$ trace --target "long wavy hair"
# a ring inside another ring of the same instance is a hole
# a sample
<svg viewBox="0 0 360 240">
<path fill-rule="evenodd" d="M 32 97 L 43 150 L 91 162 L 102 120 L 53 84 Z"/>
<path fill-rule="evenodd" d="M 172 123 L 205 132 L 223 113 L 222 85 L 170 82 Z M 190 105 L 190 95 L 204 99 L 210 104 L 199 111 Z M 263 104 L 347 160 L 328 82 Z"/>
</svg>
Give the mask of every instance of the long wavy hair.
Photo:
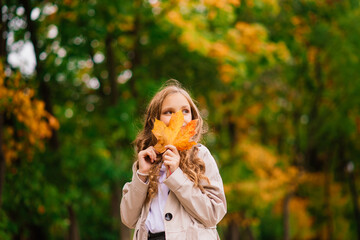
<svg viewBox="0 0 360 240">
<path fill-rule="evenodd" d="M 166 83 L 155 95 L 150 102 L 147 108 L 145 116 L 144 128 L 137 136 L 135 140 L 135 148 L 137 153 L 147 148 L 156 144 L 157 140 L 151 131 L 154 125 L 155 119 L 160 119 L 162 105 L 165 98 L 171 94 L 178 93 L 182 94 L 188 101 L 191 109 L 192 119 L 198 119 L 198 123 L 196 129 L 196 133 L 192 139 L 197 142 L 199 142 L 204 132 L 203 120 L 197 107 L 187 91 L 183 88 L 177 80 L 171 79 L 166 82 Z M 179 167 L 187 176 L 190 180 L 194 182 L 195 187 L 199 187 L 202 192 L 205 192 L 200 180 L 206 180 L 209 184 L 209 180 L 205 175 L 205 163 L 198 156 L 199 147 L 195 146 L 193 148 L 183 151 L 179 151 L 180 159 Z M 147 201 L 149 201 L 158 193 L 158 186 L 160 169 L 163 162 L 161 155 L 158 155 L 158 159 L 154 163 L 151 168 L 149 174 L 149 186 L 147 194 Z"/>
</svg>

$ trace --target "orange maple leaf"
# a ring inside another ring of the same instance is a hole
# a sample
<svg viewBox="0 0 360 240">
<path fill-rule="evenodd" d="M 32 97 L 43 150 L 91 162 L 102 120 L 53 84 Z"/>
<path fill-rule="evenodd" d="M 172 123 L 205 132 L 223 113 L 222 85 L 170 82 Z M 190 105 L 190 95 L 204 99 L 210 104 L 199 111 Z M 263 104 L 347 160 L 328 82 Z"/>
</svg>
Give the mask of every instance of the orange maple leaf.
<svg viewBox="0 0 360 240">
<path fill-rule="evenodd" d="M 190 121 L 187 125 L 183 126 L 184 121 L 184 117 L 182 111 L 180 110 L 172 115 L 168 126 L 165 125 L 165 123 L 157 119 L 155 119 L 154 127 L 152 131 L 154 135 L 157 139 L 157 143 L 154 147 L 157 152 L 162 153 L 166 150 L 165 145 L 173 145 L 180 151 L 189 149 L 197 143 L 193 141 L 190 142 L 190 139 L 195 135 L 196 131 L 195 129 L 197 125 L 197 119 Z"/>
</svg>

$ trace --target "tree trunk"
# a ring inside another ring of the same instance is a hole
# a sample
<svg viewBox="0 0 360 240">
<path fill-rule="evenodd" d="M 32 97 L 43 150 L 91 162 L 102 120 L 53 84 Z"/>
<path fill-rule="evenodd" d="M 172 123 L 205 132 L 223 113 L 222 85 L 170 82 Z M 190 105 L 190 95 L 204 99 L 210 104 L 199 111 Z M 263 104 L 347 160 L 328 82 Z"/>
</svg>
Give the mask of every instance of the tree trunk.
<svg viewBox="0 0 360 240">
<path fill-rule="evenodd" d="M 332 238 L 333 240 L 333 233 L 334 231 L 332 219 L 331 202 L 331 187 L 330 170 L 329 163 L 326 163 L 325 171 L 324 188 L 324 205 L 326 221 L 326 234 L 325 239 L 331 240 Z"/>
<path fill-rule="evenodd" d="M 2 149 L 3 143 L 4 145 L 3 138 L 4 125 L 4 121 L 3 117 L 4 117 L 3 113 L 0 112 L 0 208 L 1 210 L 2 202 L 2 196 L 5 179 L 5 169 L 6 167 L 4 154 Z"/>
<path fill-rule="evenodd" d="M 353 204 L 355 221 L 356 225 L 357 233 L 357 239 L 360 240 L 360 213 L 358 203 L 358 197 L 357 192 L 355 175 L 354 175 L 353 171 L 350 171 L 348 180 L 349 182 L 350 191 Z"/>
<path fill-rule="evenodd" d="M 31 2 L 28 0 L 20 0 L 20 2 L 23 6 L 25 10 L 25 13 L 27 21 L 27 29 L 30 33 L 30 38 L 33 45 L 35 54 L 36 62 L 36 68 L 37 78 L 39 81 L 40 96 L 41 94 L 42 99 L 45 103 L 45 108 L 48 113 L 53 114 L 51 99 L 51 94 L 50 89 L 46 83 L 43 78 L 44 74 L 43 73 L 43 67 L 40 60 L 39 56 L 40 52 L 38 46 L 38 42 L 36 34 L 37 31 L 35 22 L 31 21 L 31 10 L 32 12 Z M 50 146 L 55 150 L 59 148 L 59 143 L 57 134 L 57 130 L 52 130 L 52 136 L 50 140 Z"/>
<path fill-rule="evenodd" d="M 31 229 L 30 232 L 30 237 L 28 238 L 25 237 L 23 233 L 21 236 L 22 239 L 39 240 L 46 240 L 47 238 L 46 234 L 41 226 L 33 225 L 31 225 L 26 228 Z"/>
<path fill-rule="evenodd" d="M 314 90 L 311 93 L 313 97 L 310 110 L 308 116 L 309 120 L 308 127 L 308 144 L 306 152 L 306 158 L 308 169 L 316 172 L 324 170 L 324 163 L 320 160 L 319 156 L 318 143 L 318 139 L 316 139 L 314 134 L 319 128 L 319 124 L 313 119 L 318 119 L 319 115 L 320 104 L 322 100 L 325 88 L 323 78 L 322 68 L 320 60 L 320 53 L 317 54 L 315 65 L 315 75 L 312 79 L 312 82 Z"/>
<path fill-rule="evenodd" d="M 255 239 L 252 232 L 250 227 L 246 227 L 244 231 L 245 235 L 246 235 L 248 240 L 255 240 Z"/>
<path fill-rule="evenodd" d="M 240 238 L 239 226 L 237 224 L 235 220 L 231 220 L 230 225 L 229 223 L 228 228 L 226 234 L 225 239 L 230 240 L 239 240 Z"/>
<path fill-rule="evenodd" d="M 140 39 L 141 21 L 141 16 L 140 9 L 142 5 L 142 1 L 141 0 L 138 0 L 134 1 L 134 8 L 137 10 L 134 21 L 134 37 L 133 50 L 133 54 L 131 57 L 131 61 L 132 77 L 129 81 L 129 84 L 132 95 L 135 99 L 137 99 L 141 101 L 142 100 L 138 98 L 138 93 L 135 85 L 137 76 L 135 71 L 138 66 L 140 65 L 141 61 Z M 139 110 L 142 108 L 138 108 Z"/>
<path fill-rule="evenodd" d="M 105 40 L 106 51 L 106 55 L 107 67 L 110 85 L 110 102 L 113 106 L 118 103 L 119 95 L 117 87 L 117 83 L 115 66 L 115 62 L 112 44 L 113 40 L 113 37 L 109 32 Z M 114 221 L 114 230 L 119 229 L 119 238 L 122 240 L 130 240 L 131 236 L 131 232 L 129 228 L 128 228 L 121 222 L 120 217 L 120 209 L 121 193 L 121 189 L 119 188 L 117 183 L 113 183 L 111 189 L 112 189 L 111 204 L 111 215 Z"/>
<path fill-rule="evenodd" d="M 4 22 L 2 21 L 3 17 L 2 9 L 1 8 L 0 15 L 0 60 L 3 64 L 5 62 L 7 58 L 6 43 L 6 38 L 3 37 L 7 30 L 7 20 Z M 0 0 L 0 6 L 4 6 L 3 0 Z"/>
<path fill-rule="evenodd" d="M 110 97 L 110 101 L 111 105 L 115 105 L 117 103 L 118 95 L 117 86 L 117 82 L 115 68 L 115 63 L 113 49 L 112 44 L 113 38 L 111 34 L 109 32 L 108 34 L 105 41 L 106 51 L 106 58 L 107 64 L 108 74 L 110 85 L 111 90 Z"/>
<path fill-rule="evenodd" d="M 5 178 L 5 170 L 6 166 L 5 161 L 5 157 L 2 149 L 4 142 L 3 138 L 4 126 L 4 113 L 0 111 L 0 208 L 1 210 L 2 202 L 2 195 L 4 186 Z M 7 22 L 2 22 L 3 16 L 2 9 L 0 9 L 0 64 L 6 63 L 5 62 L 7 58 L 6 43 L 6 39 L 2 37 L 6 31 L 7 29 Z M 4 6 L 3 0 L 0 0 L 0 6 Z"/>
<path fill-rule="evenodd" d="M 131 232 L 129 228 L 124 225 L 121 221 L 120 216 L 120 203 L 122 195 L 122 192 L 120 187 L 116 186 L 116 184 L 115 183 L 112 187 L 112 191 L 111 204 L 112 208 L 111 211 L 111 215 L 114 220 L 114 227 L 115 229 L 119 229 L 119 236 L 121 240 L 130 240 L 131 236 Z M 120 230 L 119 228 L 120 225 Z"/>
<path fill-rule="evenodd" d="M 284 199 L 283 204 L 283 238 L 284 240 L 288 240 L 290 239 L 289 222 L 289 203 L 292 196 L 292 193 L 287 193 Z"/>
<path fill-rule="evenodd" d="M 68 206 L 68 212 L 70 220 L 70 226 L 67 240 L 80 240 L 80 236 L 78 224 L 76 217 L 76 214 L 72 207 L 73 206 Z"/>
<path fill-rule="evenodd" d="M 112 45 L 113 38 L 111 34 L 108 34 L 105 40 L 106 50 L 106 54 L 107 68 L 109 76 L 110 88 L 111 88 L 110 95 L 110 102 L 113 106 L 117 104 L 119 96 L 118 97 L 117 82 L 115 68 L 115 63 Z M 131 231 L 120 221 L 120 208 L 119 206 L 121 198 L 121 190 L 115 182 L 112 187 L 111 208 L 111 215 L 115 223 L 114 229 L 119 229 L 119 236 L 121 240 L 129 240 Z"/>
</svg>

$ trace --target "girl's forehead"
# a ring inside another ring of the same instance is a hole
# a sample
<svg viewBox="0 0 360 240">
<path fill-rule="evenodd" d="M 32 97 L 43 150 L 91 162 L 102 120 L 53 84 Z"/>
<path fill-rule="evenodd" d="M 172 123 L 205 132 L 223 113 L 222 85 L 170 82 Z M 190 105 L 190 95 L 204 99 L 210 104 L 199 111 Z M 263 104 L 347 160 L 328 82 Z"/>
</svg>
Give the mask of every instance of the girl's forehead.
<svg viewBox="0 0 360 240">
<path fill-rule="evenodd" d="M 186 106 L 190 106 L 190 104 L 187 98 L 182 94 L 178 92 L 170 94 L 169 95 L 165 97 L 162 104 L 162 108 L 169 107 L 177 107 L 182 106 L 180 107 Z"/>
</svg>

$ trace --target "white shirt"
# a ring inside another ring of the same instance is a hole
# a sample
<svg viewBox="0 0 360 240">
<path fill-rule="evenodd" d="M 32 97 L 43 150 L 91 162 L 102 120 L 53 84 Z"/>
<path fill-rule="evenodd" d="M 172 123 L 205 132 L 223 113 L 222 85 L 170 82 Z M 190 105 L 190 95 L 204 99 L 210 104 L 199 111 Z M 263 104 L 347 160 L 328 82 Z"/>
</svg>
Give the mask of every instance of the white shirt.
<svg viewBox="0 0 360 240">
<path fill-rule="evenodd" d="M 159 178 L 158 191 L 157 195 L 152 199 L 148 216 L 147 217 L 145 224 L 148 230 L 153 233 L 161 232 L 165 231 L 164 222 L 164 213 L 165 205 L 168 195 L 169 189 L 163 182 L 166 178 L 166 172 L 167 170 L 165 165 L 163 164 L 160 169 L 160 174 Z"/>
</svg>

